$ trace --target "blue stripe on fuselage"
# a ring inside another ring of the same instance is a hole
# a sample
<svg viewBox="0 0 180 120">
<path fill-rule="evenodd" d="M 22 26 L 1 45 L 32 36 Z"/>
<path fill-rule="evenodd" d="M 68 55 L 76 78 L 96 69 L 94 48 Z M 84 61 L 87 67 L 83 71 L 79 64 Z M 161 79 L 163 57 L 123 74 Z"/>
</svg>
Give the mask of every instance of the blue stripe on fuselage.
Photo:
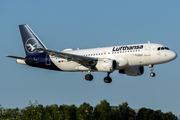
<svg viewBox="0 0 180 120">
<path fill-rule="evenodd" d="M 45 52 L 37 54 L 30 56 L 25 57 L 27 58 L 37 60 L 36 62 L 26 62 L 26 64 L 30 66 L 42 68 L 46 69 L 55 70 L 61 71 L 62 70 L 58 68 L 51 60 L 48 54 L 47 56 L 47 53 L 43 53 Z"/>
</svg>

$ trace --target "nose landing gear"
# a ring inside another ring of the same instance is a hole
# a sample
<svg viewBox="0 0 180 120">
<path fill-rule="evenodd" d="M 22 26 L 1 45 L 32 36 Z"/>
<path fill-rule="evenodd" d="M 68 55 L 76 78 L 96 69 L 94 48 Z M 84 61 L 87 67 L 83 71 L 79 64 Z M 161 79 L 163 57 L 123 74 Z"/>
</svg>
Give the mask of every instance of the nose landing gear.
<svg viewBox="0 0 180 120">
<path fill-rule="evenodd" d="M 151 72 L 150 75 L 151 77 L 155 77 L 155 73 L 153 72 L 154 68 L 153 70 L 153 65 L 150 64 L 149 67 Z"/>
</svg>

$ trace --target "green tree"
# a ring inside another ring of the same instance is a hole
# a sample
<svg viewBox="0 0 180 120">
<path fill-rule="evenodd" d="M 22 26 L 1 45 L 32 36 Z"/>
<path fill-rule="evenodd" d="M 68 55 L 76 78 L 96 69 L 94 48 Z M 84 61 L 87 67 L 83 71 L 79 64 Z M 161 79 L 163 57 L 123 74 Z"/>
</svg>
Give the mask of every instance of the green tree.
<svg viewBox="0 0 180 120">
<path fill-rule="evenodd" d="M 34 104 L 30 101 L 29 102 L 29 106 L 24 109 L 21 110 L 22 118 L 23 119 L 29 120 L 33 120 L 36 119 L 36 113 L 37 115 L 36 107 L 38 104 L 38 103 L 36 100 Z"/>
<path fill-rule="evenodd" d="M 67 106 L 65 105 L 60 105 L 59 110 L 60 108 L 59 116 L 60 114 L 60 116 L 59 120 L 65 120 L 66 117 L 68 119 L 69 116 L 66 115 L 65 117 L 65 112 L 67 108 Z"/>
<path fill-rule="evenodd" d="M 44 107 L 36 101 L 33 105 L 30 100 L 29 102 L 29 106 L 24 109 L 21 110 L 21 112 L 18 108 L 12 109 L 2 109 L 1 104 L 0 107 L 0 119 L 3 120 L 7 119 L 12 120 L 10 119 L 23 120 L 52 120 L 93 120 L 143 120 L 178 120 L 177 116 L 175 116 L 172 112 L 164 113 L 159 110 L 154 111 L 154 110 L 147 108 L 142 108 L 139 110 L 137 116 L 134 110 L 129 107 L 127 102 L 123 103 L 117 107 L 111 107 L 109 103 L 105 100 L 103 100 L 94 108 L 87 103 L 83 103 L 78 109 L 75 105 L 67 106 L 69 105 L 62 105 L 58 107 L 58 105 L 56 104 Z"/>
<path fill-rule="evenodd" d="M 110 116 L 111 108 L 109 104 L 106 100 L 104 100 L 99 103 L 101 104 L 96 105 L 94 112 L 94 114 L 93 119 L 98 120 L 98 119 L 103 120 L 110 120 Z"/>
<path fill-rule="evenodd" d="M 3 106 L 2 108 L 0 103 L 0 119 L 2 116 L 2 112 Z"/>
<path fill-rule="evenodd" d="M 119 111 L 122 119 L 125 120 L 135 120 L 136 118 L 136 114 L 134 110 L 129 107 L 127 102 L 125 102 L 121 105 L 119 105 Z"/>
<path fill-rule="evenodd" d="M 57 104 L 53 104 L 55 105 L 47 106 L 46 107 L 44 110 L 44 115 L 45 119 L 50 120 L 54 120 L 54 119 L 58 120 L 60 116 L 59 113 L 59 108 Z"/>
<path fill-rule="evenodd" d="M 172 112 L 167 112 L 169 113 L 164 113 L 161 117 L 162 120 L 178 120 L 178 117 L 173 114 Z"/>
<path fill-rule="evenodd" d="M 155 118 L 156 119 L 161 120 L 162 118 L 162 116 L 163 114 L 161 110 L 156 110 L 155 112 L 154 110 Z"/>
<path fill-rule="evenodd" d="M 75 105 L 71 105 L 69 109 L 70 111 L 69 112 L 70 116 L 70 120 L 76 120 L 77 119 L 76 116 L 77 107 Z"/>
<path fill-rule="evenodd" d="M 35 119 L 42 120 L 43 120 L 44 114 L 44 109 L 43 105 L 39 104 L 40 105 L 35 106 L 35 111 L 36 111 L 35 115 Z"/>
<path fill-rule="evenodd" d="M 75 120 L 76 119 L 76 115 L 77 107 L 74 105 L 69 106 L 67 105 L 61 105 L 60 108 L 60 120 Z"/>
<path fill-rule="evenodd" d="M 77 110 L 76 114 L 77 120 L 91 120 L 93 115 L 93 108 L 94 107 L 90 106 L 90 104 L 84 102 L 81 106 L 80 104 L 80 106 Z"/>
<path fill-rule="evenodd" d="M 21 118 L 21 110 L 20 112 L 19 108 L 14 108 L 16 109 L 11 109 L 11 117 L 12 119 L 16 119 L 17 120 Z"/>
<path fill-rule="evenodd" d="M 138 111 L 137 120 L 143 120 L 141 119 L 146 120 L 177 120 L 178 119 L 176 115 L 175 117 L 174 113 L 173 115 L 172 112 L 166 113 L 161 112 L 161 110 L 157 110 L 155 111 L 151 109 L 143 108 L 142 108 Z"/>
<path fill-rule="evenodd" d="M 118 108 L 116 107 L 111 107 L 110 118 L 112 120 L 123 120 L 122 117 L 121 113 L 120 113 Z"/>
<path fill-rule="evenodd" d="M 145 108 L 141 108 L 138 112 L 137 119 L 140 120 L 146 120 L 153 119 L 153 113 L 154 111 L 150 109 Z"/>
<path fill-rule="evenodd" d="M 16 120 L 20 119 L 21 115 L 19 109 L 17 108 L 13 109 L 7 109 L 3 111 L 2 112 L 1 118 L 4 119 L 16 119 Z"/>
<path fill-rule="evenodd" d="M 49 119 L 50 117 L 52 120 L 51 115 L 52 111 L 51 113 L 51 107 L 47 105 L 44 109 L 44 116 L 45 120 Z"/>
</svg>

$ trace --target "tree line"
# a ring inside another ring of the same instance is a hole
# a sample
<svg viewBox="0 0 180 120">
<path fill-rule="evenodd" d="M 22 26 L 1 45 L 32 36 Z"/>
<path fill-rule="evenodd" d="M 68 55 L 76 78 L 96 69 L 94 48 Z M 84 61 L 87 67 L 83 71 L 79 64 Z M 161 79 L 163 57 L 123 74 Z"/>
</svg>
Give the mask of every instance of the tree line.
<svg viewBox="0 0 180 120">
<path fill-rule="evenodd" d="M 115 107 L 111 106 L 110 105 L 106 100 L 102 100 L 101 102 L 94 107 L 93 107 L 88 103 L 84 103 L 77 107 L 74 105 L 61 105 L 59 106 L 56 104 L 48 106 L 48 105 L 44 107 L 43 105 L 37 103 L 37 100 L 35 103 L 31 103 L 31 100 L 29 105 L 23 109 L 16 108 L 14 109 L 3 109 L 0 104 L 0 120 L 4 120 L 9 119 L 9 120 L 13 119 L 20 120 L 178 120 L 177 116 L 175 115 L 171 112 L 164 113 L 160 110 L 155 110 L 157 111 L 147 108 L 142 108 L 136 113 L 133 109 L 129 107 L 127 102 L 122 103 L 122 105 L 119 105 Z"/>
</svg>

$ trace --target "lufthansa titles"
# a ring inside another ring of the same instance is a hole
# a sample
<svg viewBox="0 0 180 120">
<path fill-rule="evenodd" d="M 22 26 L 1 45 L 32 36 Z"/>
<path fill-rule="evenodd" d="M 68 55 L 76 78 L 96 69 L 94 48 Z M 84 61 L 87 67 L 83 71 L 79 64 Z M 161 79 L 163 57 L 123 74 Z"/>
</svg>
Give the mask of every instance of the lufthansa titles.
<svg viewBox="0 0 180 120">
<path fill-rule="evenodd" d="M 117 47 L 113 47 L 113 50 L 111 51 L 115 51 L 128 50 L 132 50 L 139 49 L 143 49 L 143 45 L 139 45 L 135 46 L 123 46 Z"/>
</svg>

